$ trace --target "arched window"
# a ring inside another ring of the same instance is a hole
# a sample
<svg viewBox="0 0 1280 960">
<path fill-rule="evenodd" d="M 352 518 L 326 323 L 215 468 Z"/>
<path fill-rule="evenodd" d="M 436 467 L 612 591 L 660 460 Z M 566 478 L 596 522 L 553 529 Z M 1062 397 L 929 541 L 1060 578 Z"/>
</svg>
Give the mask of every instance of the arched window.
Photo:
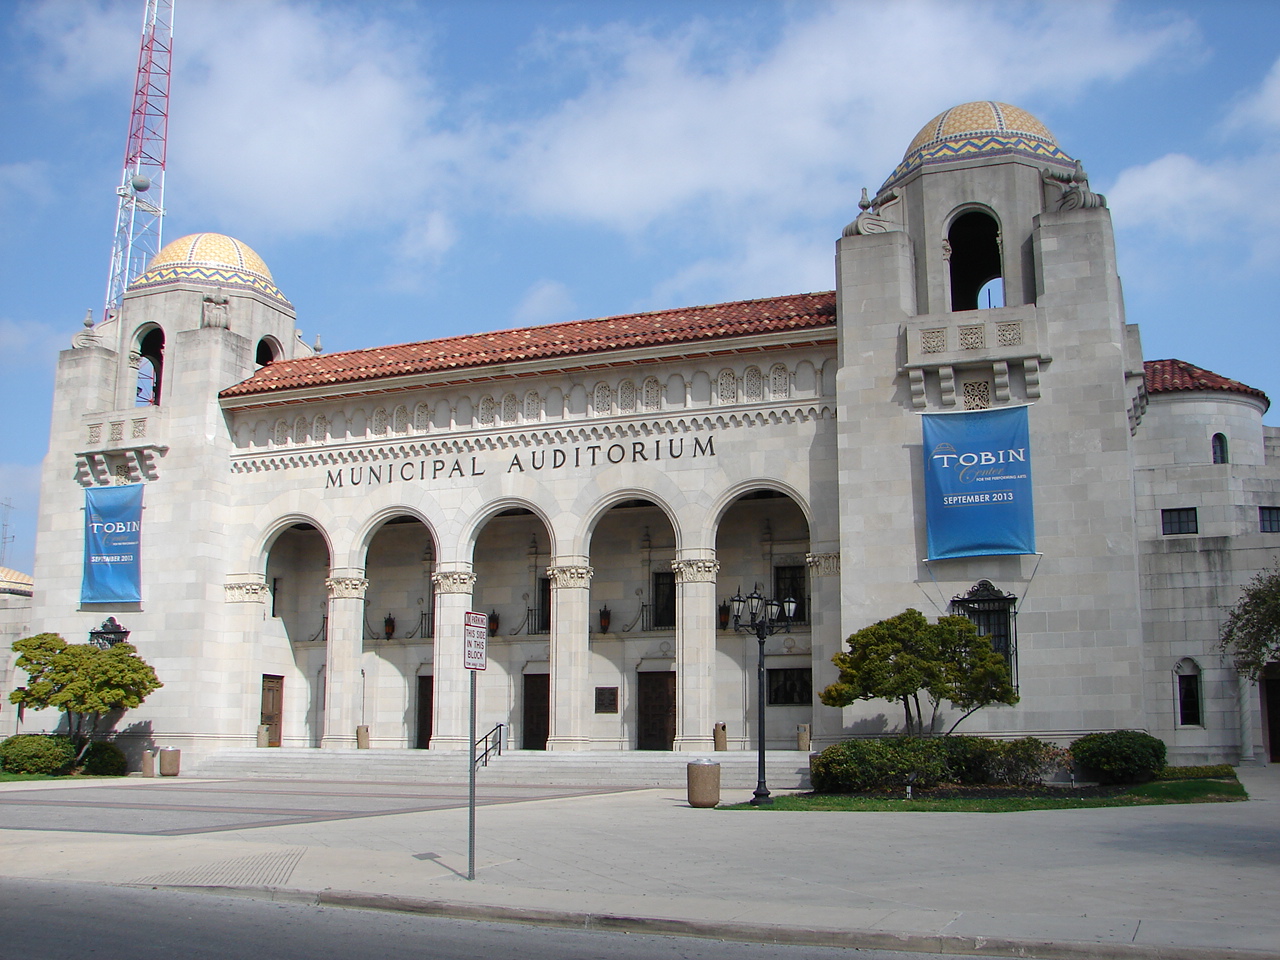
<svg viewBox="0 0 1280 960">
<path fill-rule="evenodd" d="M 165 341 L 163 330 L 157 327 L 150 330 L 141 340 L 138 347 L 139 357 L 135 399 L 135 406 L 160 405 Z"/>
<path fill-rule="evenodd" d="M 1203 720 L 1201 705 L 1201 671 L 1197 662 L 1190 658 L 1182 658 L 1175 667 L 1175 672 L 1178 724 L 1182 726 L 1203 726 Z"/>
<path fill-rule="evenodd" d="M 258 367 L 266 366 L 280 358 L 280 349 L 278 344 L 271 338 L 267 337 L 260 340 L 256 349 L 255 362 Z"/>
<path fill-rule="evenodd" d="M 1004 302 L 999 231 L 997 223 L 989 214 L 979 211 L 969 211 L 955 218 L 948 233 L 948 243 L 951 290 L 951 307 L 953 311 L 971 310 L 989 306 L 1002 306 Z M 993 292 L 993 287 L 999 287 L 998 294 Z"/>
<path fill-rule="evenodd" d="M 1229 462 L 1228 453 L 1228 444 L 1226 436 L 1221 433 L 1215 433 L 1212 438 L 1211 444 L 1212 452 L 1212 462 L 1215 464 L 1225 464 Z"/>
</svg>

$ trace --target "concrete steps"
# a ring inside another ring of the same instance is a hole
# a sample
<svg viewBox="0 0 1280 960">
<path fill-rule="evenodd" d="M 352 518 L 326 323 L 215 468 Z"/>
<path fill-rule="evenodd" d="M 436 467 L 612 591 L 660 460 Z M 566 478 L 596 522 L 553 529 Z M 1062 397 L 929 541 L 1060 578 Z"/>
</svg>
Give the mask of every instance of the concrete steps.
<svg viewBox="0 0 1280 960">
<path fill-rule="evenodd" d="M 486 784 L 557 786 L 685 787 L 688 762 L 706 758 L 720 764 L 722 789 L 753 789 L 757 778 L 757 758 L 754 752 L 568 751 L 507 751 L 477 771 L 477 781 Z M 402 782 L 467 783 L 467 754 L 461 751 L 258 748 L 224 750 L 211 755 L 184 774 L 204 778 L 243 779 L 285 779 Z M 771 790 L 809 789 L 808 753 L 796 751 L 770 751 L 767 756 L 767 783 Z"/>
</svg>

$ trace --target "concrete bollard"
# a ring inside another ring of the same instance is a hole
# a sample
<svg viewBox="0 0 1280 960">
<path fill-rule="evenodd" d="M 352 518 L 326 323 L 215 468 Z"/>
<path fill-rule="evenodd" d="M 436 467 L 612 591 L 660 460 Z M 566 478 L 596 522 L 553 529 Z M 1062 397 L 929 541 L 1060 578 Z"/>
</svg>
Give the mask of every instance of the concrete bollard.
<svg viewBox="0 0 1280 960">
<path fill-rule="evenodd" d="M 696 808 L 713 808 L 720 802 L 720 764 L 704 758 L 687 763 L 687 795 L 689 805 Z"/>
<path fill-rule="evenodd" d="M 717 722 L 714 726 L 713 730 L 714 750 L 720 752 L 727 751 L 727 728 L 725 722 Z"/>
<path fill-rule="evenodd" d="M 810 724 L 799 724 L 797 728 L 797 750 L 804 752 L 809 752 L 811 748 L 811 729 Z"/>
<path fill-rule="evenodd" d="M 262 724 L 257 727 L 256 744 L 257 748 L 267 748 L 270 744 L 270 731 L 268 725 Z"/>
<path fill-rule="evenodd" d="M 144 750 L 141 757 L 141 776 L 149 778 L 157 777 L 155 752 L 151 750 Z"/>
<path fill-rule="evenodd" d="M 357 749 L 370 749 L 370 728 L 366 725 L 359 725 L 356 729 L 356 743 Z"/>
<path fill-rule="evenodd" d="M 162 777 L 178 777 L 180 770 L 180 749 L 165 746 L 159 750 L 159 772 Z"/>
</svg>

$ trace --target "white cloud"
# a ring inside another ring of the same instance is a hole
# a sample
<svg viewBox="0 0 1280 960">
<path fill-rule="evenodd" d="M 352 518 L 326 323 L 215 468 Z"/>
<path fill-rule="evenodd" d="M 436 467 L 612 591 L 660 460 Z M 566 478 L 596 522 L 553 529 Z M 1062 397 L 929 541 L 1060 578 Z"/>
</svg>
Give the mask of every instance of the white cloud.
<svg viewBox="0 0 1280 960">
<path fill-rule="evenodd" d="M 1257 90 L 1244 97 L 1229 113 L 1225 125 L 1228 130 L 1237 131 L 1244 129 L 1261 127 L 1263 133 L 1274 133 L 1280 130 L 1280 58 L 1273 65 L 1270 71 Z"/>
<path fill-rule="evenodd" d="M 53 198 L 55 193 L 47 165 L 44 161 L 32 161 L 0 164 L 0 208 L 7 204 L 43 203 Z"/>
<path fill-rule="evenodd" d="M 518 325 L 534 325 L 550 323 L 572 318 L 576 305 L 571 292 L 567 286 L 561 282 L 547 279 L 541 279 L 532 284 L 525 292 L 512 314 L 512 322 Z"/>
<path fill-rule="evenodd" d="M 33 370 L 44 371 L 52 369 L 60 350 L 70 346 L 70 338 L 74 330 L 56 328 L 48 324 L 0 318 L 0 374 L 12 373 L 14 377 L 28 377 Z"/>
<path fill-rule="evenodd" d="M 83 94 L 86 88 L 109 84 L 128 92 L 137 69 L 142 20 L 142 4 L 101 3 L 90 0 L 47 0 L 39 3 L 25 4 L 19 9 L 20 29 L 37 39 L 38 56 L 32 58 L 34 77 L 46 91 L 60 98 L 72 98 Z M 123 135 L 125 117 L 120 120 Z"/>
<path fill-rule="evenodd" d="M 1183 23 L 1145 31 L 1124 27 L 1111 4 L 1047 5 L 968 4 L 923 1 L 897 4 L 845 3 L 795 7 L 796 14 L 774 45 L 753 56 L 723 53 L 722 24 L 694 22 L 669 36 L 615 26 L 597 33 L 577 31 L 560 41 L 571 53 L 584 44 L 598 44 L 609 62 L 584 80 L 584 91 L 525 126 L 507 171 L 513 191 L 531 212 L 601 223 L 623 231 L 640 231 L 659 219 L 706 208 L 748 207 L 754 217 L 815 210 L 828 204 L 833 191 L 859 181 L 878 186 L 924 118 L 951 104 L 977 98 L 1071 98 L 1089 84 L 1118 79 L 1188 40 L 1191 30 Z M 1062 36 L 1089 37 L 1089 43 L 1063 43 Z"/>
<path fill-rule="evenodd" d="M 1215 255 L 1244 265 L 1272 269 L 1280 250 L 1280 200 L 1273 186 L 1280 177 L 1280 154 L 1276 150 L 1272 127 L 1280 131 L 1280 60 L 1255 91 L 1249 91 L 1223 127 L 1238 151 L 1232 155 L 1198 158 L 1182 153 L 1167 154 L 1153 161 L 1123 170 L 1107 194 L 1118 227 L 1133 230 L 1137 238 L 1155 246 L 1163 242 L 1189 243 L 1211 241 L 1223 244 Z M 1260 124 L 1263 137 L 1256 137 Z"/>
<path fill-rule="evenodd" d="M 739 238 L 729 253 L 695 261 L 661 284 L 655 292 L 655 302 L 661 304 L 716 301 L 730 295 L 739 300 L 775 295 L 781 292 L 810 292 L 830 289 L 832 285 L 832 258 L 834 254 L 834 238 L 766 229 L 752 229 Z"/>
</svg>

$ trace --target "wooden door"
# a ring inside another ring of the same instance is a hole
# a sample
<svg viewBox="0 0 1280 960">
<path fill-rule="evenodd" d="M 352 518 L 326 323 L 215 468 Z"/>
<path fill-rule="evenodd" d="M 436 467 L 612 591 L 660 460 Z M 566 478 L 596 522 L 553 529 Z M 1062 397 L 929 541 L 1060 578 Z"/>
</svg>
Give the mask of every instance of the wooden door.
<svg viewBox="0 0 1280 960">
<path fill-rule="evenodd" d="M 433 694 L 434 688 L 432 674 L 417 677 L 417 721 L 415 747 L 419 749 L 428 749 L 432 733 L 433 713 Z"/>
<path fill-rule="evenodd" d="M 674 741 L 676 720 L 676 674 L 672 672 L 643 672 L 638 674 L 637 705 L 637 748 L 643 750 L 672 750 Z"/>
<path fill-rule="evenodd" d="M 531 750 L 546 750 L 549 733 L 550 692 L 550 674 L 525 674 L 524 678 L 523 697 L 523 722 L 522 749 Z"/>
<path fill-rule="evenodd" d="M 260 724 L 267 726 L 268 738 L 267 745 L 271 747 L 281 747 L 283 710 L 283 677 L 274 675 L 262 675 Z"/>
</svg>

